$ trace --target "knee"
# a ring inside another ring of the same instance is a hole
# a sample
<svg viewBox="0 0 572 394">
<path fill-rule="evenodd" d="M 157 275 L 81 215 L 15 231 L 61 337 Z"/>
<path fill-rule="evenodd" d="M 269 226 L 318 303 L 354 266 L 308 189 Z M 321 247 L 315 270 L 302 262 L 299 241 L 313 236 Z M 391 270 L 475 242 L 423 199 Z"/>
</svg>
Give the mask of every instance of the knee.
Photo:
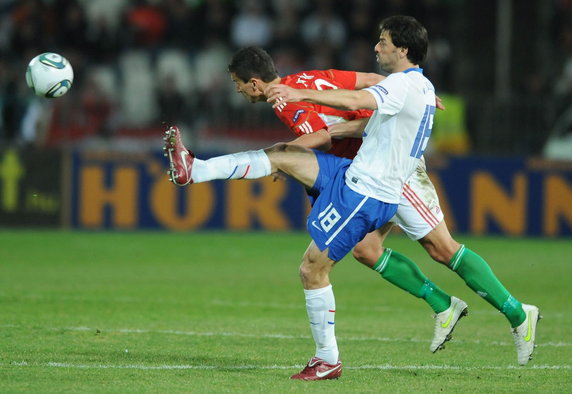
<svg viewBox="0 0 572 394">
<path fill-rule="evenodd" d="M 303 261 L 299 268 L 299 273 L 302 283 L 307 283 L 312 277 L 312 271 L 310 266 L 304 262 Z"/>
<path fill-rule="evenodd" d="M 296 145 L 292 145 L 285 143 L 281 142 L 273 145 L 268 148 L 264 149 L 267 154 L 271 154 L 289 152 L 295 152 L 305 150 L 305 148 Z"/>
<path fill-rule="evenodd" d="M 303 283 L 304 283 L 314 280 L 318 274 L 318 265 L 316 260 L 310 253 L 306 253 L 303 258 L 301 264 L 299 268 L 299 273 Z"/>
<path fill-rule="evenodd" d="M 269 155 L 276 153 L 284 152 L 287 150 L 288 146 L 286 143 L 280 142 L 281 143 L 277 143 L 265 149 L 265 152 Z"/>
<path fill-rule="evenodd" d="M 321 288 L 325 286 L 329 283 L 329 274 L 332 267 L 329 263 L 320 260 L 306 254 L 299 269 L 299 274 L 305 289 L 310 289 Z"/>
</svg>

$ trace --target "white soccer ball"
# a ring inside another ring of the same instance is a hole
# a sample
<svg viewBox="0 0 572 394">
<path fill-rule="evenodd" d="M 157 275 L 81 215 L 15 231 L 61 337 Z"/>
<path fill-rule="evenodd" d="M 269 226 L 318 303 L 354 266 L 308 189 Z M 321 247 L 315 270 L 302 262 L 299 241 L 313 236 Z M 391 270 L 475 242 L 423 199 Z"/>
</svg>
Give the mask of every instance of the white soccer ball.
<svg viewBox="0 0 572 394">
<path fill-rule="evenodd" d="M 72 86 L 74 76 L 72 67 L 68 60 L 62 56 L 56 53 L 46 52 L 34 57 L 30 62 L 27 68 L 26 75 L 26 80 L 27 84 L 33 91 L 36 95 L 47 98 L 56 98 L 65 94 Z"/>
</svg>

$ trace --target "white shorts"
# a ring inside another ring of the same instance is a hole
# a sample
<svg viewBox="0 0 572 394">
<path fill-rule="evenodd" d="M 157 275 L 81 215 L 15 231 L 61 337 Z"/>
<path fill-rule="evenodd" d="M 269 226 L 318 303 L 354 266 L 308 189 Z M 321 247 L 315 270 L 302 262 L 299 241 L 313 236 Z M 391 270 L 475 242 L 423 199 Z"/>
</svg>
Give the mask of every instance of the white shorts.
<svg viewBox="0 0 572 394">
<path fill-rule="evenodd" d="M 405 184 L 397 212 L 390 221 L 400 227 L 407 235 L 411 240 L 417 240 L 425 236 L 437 226 L 444 219 L 444 215 L 440 207 L 438 197 L 435 188 L 427 174 L 424 160 L 422 160 L 414 172 Z"/>
</svg>

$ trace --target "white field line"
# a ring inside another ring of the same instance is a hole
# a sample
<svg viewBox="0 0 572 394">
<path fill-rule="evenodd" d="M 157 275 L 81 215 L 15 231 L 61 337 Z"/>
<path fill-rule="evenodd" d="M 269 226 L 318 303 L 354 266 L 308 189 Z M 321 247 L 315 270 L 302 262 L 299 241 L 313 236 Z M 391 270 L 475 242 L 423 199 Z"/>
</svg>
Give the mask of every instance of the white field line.
<svg viewBox="0 0 572 394">
<path fill-rule="evenodd" d="M 101 329 L 89 327 L 80 326 L 78 327 L 44 327 L 39 329 L 54 331 L 81 331 L 99 333 L 110 332 L 114 333 L 137 334 L 151 334 L 193 336 L 208 336 L 253 338 L 270 339 L 282 339 L 303 340 L 312 339 L 309 335 L 264 334 L 252 334 L 233 332 L 206 332 L 171 330 L 130 329 L 109 329 L 105 328 Z M 358 342 L 361 341 L 396 342 L 430 343 L 430 339 L 385 337 L 337 336 L 337 340 L 341 342 L 348 341 Z M 465 340 L 453 339 L 455 343 L 465 343 L 501 346 L 514 346 L 514 342 L 473 340 Z M 572 343 L 562 342 L 541 342 L 536 345 L 543 347 L 571 347 Z M 17 325 L 4 325 L 0 324 L 0 328 L 31 328 Z"/>
<path fill-rule="evenodd" d="M 274 303 L 213 299 L 208 302 L 212 305 L 224 307 L 227 306 L 238 308 L 262 308 L 298 310 L 304 307 L 304 303 Z M 68 296 L 59 296 L 52 298 L 48 297 L 48 301 L 96 302 L 127 303 L 134 303 L 139 304 L 143 303 L 142 299 L 137 297 L 102 297 Z M 404 309 L 384 306 L 378 304 L 376 305 L 353 305 L 347 308 L 357 311 L 402 313 Z M 143 301 L 146 303 L 159 303 L 163 305 L 186 305 L 193 304 L 182 300 L 178 300 L 156 298 Z M 486 307 L 483 309 L 470 305 L 470 313 L 478 315 L 497 315 L 500 313 L 492 308 Z M 46 294 L 28 294 L 24 295 L 19 295 L 17 299 L 46 301 Z M 567 316 L 567 313 L 561 312 L 553 312 L 548 315 L 552 319 L 559 319 Z"/>
<path fill-rule="evenodd" d="M 13 362 L 9 364 L 10 366 L 21 367 L 48 367 L 65 368 L 88 369 L 124 369 L 147 370 L 291 370 L 301 369 L 303 365 L 292 365 L 288 366 L 278 365 L 245 365 L 235 366 L 213 365 L 136 365 L 88 364 L 78 364 L 57 362 L 39 363 L 29 363 L 24 362 Z M 510 365 L 504 366 L 490 366 L 468 367 L 452 365 L 399 365 L 381 364 L 383 365 L 344 366 L 344 369 L 355 370 L 459 370 L 463 371 L 472 370 L 520 370 L 524 369 L 541 370 L 567 370 L 571 369 L 571 365 L 543 365 L 521 366 Z"/>
<path fill-rule="evenodd" d="M 59 296 L 52 298 L 48 298 L 48 301 L 96 302 L 127 303 L 134 303 L 139 304 L 144 303 L 158 303 L 162 305 L 188 305 L 193 304 L 182 300 L 162 299 L 158 298 L 142 301 L 142 299 L 137 297 L 95 297 L 73 296 Z M 302 304 L 296 303 L 276 303 L 228 300 L 212 299 L 208 304 L 224 307 L 228 306 L 238 308 L 262 308 L 298 310 Z M 361 311 L 387 313 L 402 313 L 404 309 L 384 306 L 378 304 L 376 305 L 353 305 L 349 308 L 355 311 Z M 470 311 L 471 315 L 499 315 L 500 312 L 491 308 L 479 309 L 470 305 Z M 47 300 L 45 294 L 28 294 L 24 295 L 19 295 L 17 299 L 28 300 Z M 562 312 L 551 312 L 545 316 L 551 319 L 562 319 L 569 314 Z"/>
</svg>

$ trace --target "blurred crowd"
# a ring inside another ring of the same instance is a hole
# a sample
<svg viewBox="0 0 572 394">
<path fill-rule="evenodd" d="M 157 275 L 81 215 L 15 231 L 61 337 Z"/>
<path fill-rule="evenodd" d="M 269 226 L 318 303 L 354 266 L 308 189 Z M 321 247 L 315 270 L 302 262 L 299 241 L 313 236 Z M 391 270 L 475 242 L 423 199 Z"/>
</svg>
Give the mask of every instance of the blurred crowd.
<svg viewBox="0 0 572 394">
<path fill-rule="evenodd" d="M 459 77 L 458 47 L 464 38 L 462 22 L 453 23 L 463 12 L 464 1 L 448 0 L 164 0 L 0 0 L 0 141 L 4 144 L 62 145 L 93 139 L 108 140 L 122 136 L 142 138 L 156 131 L 161 122 L 182 124 L 187 130 L 200 130 L 206 124 L 222 133 L 231 125 L 244 124 L 251 128 L 257 122 L 264 127 L 273 127 L 271 110 L 266 106 L 245 109 L 246 103 L 236 93 L 227 73 L 227 66 L 234 51 L 242 46 L 255 45 L 263 47 L 273 56 L 281 76 L 306 69 L 337 68 L 364 71 L 377 71 L 373 49 L 378 33 L 378 23 L 383 17 L 396 14 L 408 14 L 417 17 L 429 30 L 431 44 L 425 70 L 441 93 L 463 94 L 463 78 Z M 557 0 L 551 5 L 553 30 L 548 37 L 554 42 L 555 67 L 553 80 L 548 80 L 544 72 L 527 79 L 532 88 L 559 98 L 562 113 L 572 97 L 572 0 Z M 61 53 L 72 63 L 75 75 L 74 85 L 68 95 L 56 100 L 36 99 L 25 85 L 24 75 L 28 61 L 38 54 L 47 51 Z"/>
</svg>

